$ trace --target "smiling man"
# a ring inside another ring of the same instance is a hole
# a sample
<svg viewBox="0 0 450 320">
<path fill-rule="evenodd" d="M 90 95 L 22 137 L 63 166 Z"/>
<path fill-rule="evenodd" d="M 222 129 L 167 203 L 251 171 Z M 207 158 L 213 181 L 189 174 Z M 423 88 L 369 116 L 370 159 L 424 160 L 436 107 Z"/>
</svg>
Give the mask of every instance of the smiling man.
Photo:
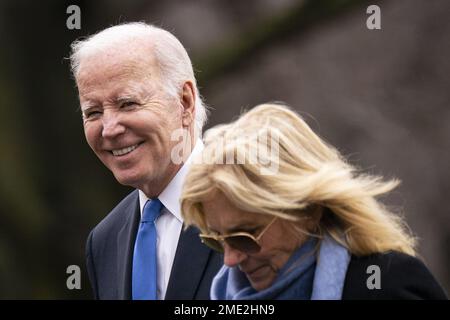
<svg viewBox="0 0 450 320">
<path fill-rule="evenodd" d="M 88 238 L 86 250 L 88 271 L 95 297 L 99 299 L 207 299 L 212 278 L 222 264 L 220 256 L 201 245 L 196 230 L 191 228 L 184 231 L 179 202 L 182 184 L 193 155 L 200 152 L 203 147 L 200 137 L 203 124 L 206 120 L 206 111 L 198 92 L 191 62 L 182 44 L 170 33 L 162 29 L 142 23 L 129 23 L 108 28 L 82 41 L 72 43 L 71 66 L 78 88 L 86 141 L 102 162 L 114 175 L 118 182 L 136 189 L 124 199 L 93 229 Z"/>
</svg>

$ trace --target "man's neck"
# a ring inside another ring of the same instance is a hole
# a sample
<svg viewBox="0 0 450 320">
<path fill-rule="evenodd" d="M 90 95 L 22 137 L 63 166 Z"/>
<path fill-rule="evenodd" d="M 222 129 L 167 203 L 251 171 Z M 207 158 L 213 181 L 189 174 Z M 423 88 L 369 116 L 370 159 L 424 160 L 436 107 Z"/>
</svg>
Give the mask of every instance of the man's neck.
<svg viewBox="0 0 450 320">
<path fill-rule="evenodd" d="M 176 175 L 183 166 L 191 154 L 195 147 L 196 140 L 186 141 L 187 145 L 183 149 L 183 153 L 182 162 L 179 164 L 173 164 L 172 168 L 168 170 L 170 172 L 164 176 L 164 178 L 159 181 L 152 180 L 151 182 L 144 185 L 138 188 L 150 199 L 158 197 L 164 190 Z"/>
<path fill-rule="evenodd" d="M 150 199 L 157 198 L 175 176 L 182 165 L 181 165 L 176 169 L 178 170 L 173 170 L 170 175 L 166 175 L 163 180 L 158 181 L 154 180 L 151 181 L 151 183 L 146 184 L 141 187 L 137 188 L 139 189 Z"/>
</svg>

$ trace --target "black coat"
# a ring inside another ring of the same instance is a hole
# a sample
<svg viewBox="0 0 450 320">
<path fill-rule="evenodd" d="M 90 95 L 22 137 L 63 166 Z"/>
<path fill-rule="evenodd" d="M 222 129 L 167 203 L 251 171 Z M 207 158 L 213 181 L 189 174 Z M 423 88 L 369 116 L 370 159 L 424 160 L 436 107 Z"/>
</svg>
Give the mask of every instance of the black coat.
<svg viewBox="0 0 450 320">
<path fill-rule="evenodd" d="M 123 299 L 131 299 L 131 279 L 133 250 L 140 218 L 138 190 L 130 194 L 117 205 L 91 232 L 87 240 L 86 249 L 87 269 L 91 285 L 96 299 L 106 299 L 110 300 Z M 209 292 L 212 279 L 222 265 L 223 257 L 202 244 L 198 236 L 198 231 L 192 227 L 181 233 L 178 244 L 166 293 L 166 299 L 173 300 L 184 299 L 188 300 L 197 299 L 209 299 Z"/>
<path fill-rule="evenodd" d="M 398 252 L 390 252 L 383 254 L 375 254 L 368 256 L 360 257 L 352 256 L 347 272 L 344 286 L 342 299 L 346 300 L 359 299 L 369 300 L 380 299 L 386 300 L 397 299 L 447 299 L 447 296 L 425 265 L 417 258 Z M 380 274 L 380 289 L 368 289 L 367 281 L 373 272 L 367 271 L 368 267 L 372 265 L 379 266 Z"/>
</svg>

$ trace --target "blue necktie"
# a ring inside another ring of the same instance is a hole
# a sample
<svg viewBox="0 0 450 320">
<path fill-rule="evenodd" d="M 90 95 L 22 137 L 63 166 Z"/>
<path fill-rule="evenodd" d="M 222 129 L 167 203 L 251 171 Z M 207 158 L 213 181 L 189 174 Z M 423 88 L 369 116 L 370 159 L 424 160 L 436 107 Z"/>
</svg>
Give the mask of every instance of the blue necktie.
<svg viewBox="0 0 450 320">
<path fill-rule="evenodd" d="M 147 201 L 144 207 L 142 216 L 134 248 L 132 278 L 132 300 L 157 300 L 157 259 L 156 250 L 157 234 L 155 224 L 155 222 L 160 213 L 163 204 L 157 199 L 152 199 L 151 201 Z"/>
</svg>

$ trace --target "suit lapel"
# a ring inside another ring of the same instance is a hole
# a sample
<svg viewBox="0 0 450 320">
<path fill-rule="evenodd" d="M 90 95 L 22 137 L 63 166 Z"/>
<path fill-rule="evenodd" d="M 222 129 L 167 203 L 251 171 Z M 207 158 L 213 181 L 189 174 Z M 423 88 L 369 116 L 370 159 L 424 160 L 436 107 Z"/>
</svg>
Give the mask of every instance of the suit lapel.
<svg viewBox="0 0 450 320">
<path fill-rule="evenodd" d="M 176 253 L 173 264 L 165 298 L 167 300 L 191 300 L 195 298 L 195 294 L 202 278 L 211 250 L 201 243 L 198 234 L 198 230 L 192 227 L 191 227 L 181 232 Z"/>
<path fill-rule="evenodd" d="M 117 269 L 118 293 L 118 299 L 127 300 L 131 299 L 131 284 L 132 260 L 134 248 L 134 244 L 140 219 L 139 201 L 139 197 L 136 196 L 134 201 L 124 212 L 126 216 L 126 222 L 118 234 L 117 241 L 117 261 L 118 265 Z M 138 194 L 136 190 L 136 195 Z"/>
</svg>

